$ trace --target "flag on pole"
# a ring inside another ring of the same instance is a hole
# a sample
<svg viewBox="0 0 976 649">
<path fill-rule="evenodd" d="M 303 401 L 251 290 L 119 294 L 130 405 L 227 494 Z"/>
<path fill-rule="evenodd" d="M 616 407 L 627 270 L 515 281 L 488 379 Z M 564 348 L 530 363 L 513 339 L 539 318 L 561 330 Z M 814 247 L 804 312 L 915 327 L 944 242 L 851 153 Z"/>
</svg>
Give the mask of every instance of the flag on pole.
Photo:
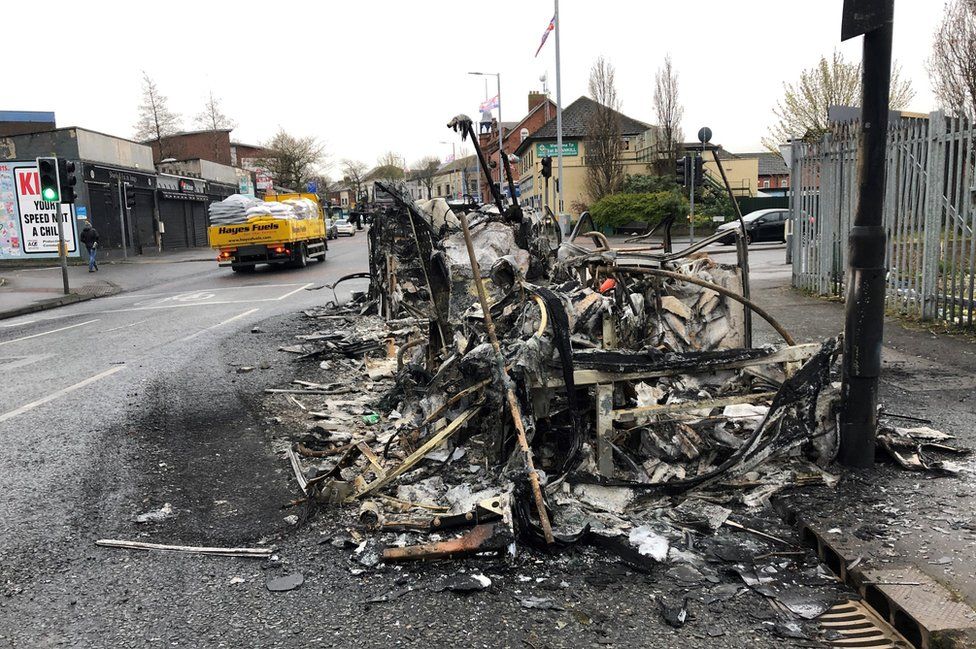
<svg viewBox="0 0 976 649">
<path fill-rule="evenodd" d="M 499 99 L 497 95 L 495 97 L 486 100 L 480 104 L 480 111 L 484 113 L 492 110 L 498 108 L 499 104 Z"/>
<path fill-rule="evenodd" d="M 555 15 L 551 20 L 543 34 L 540 44 L 535 54 L 536 58 L 546 42 L 549 35 L 555 28 Z"/>
</svg>

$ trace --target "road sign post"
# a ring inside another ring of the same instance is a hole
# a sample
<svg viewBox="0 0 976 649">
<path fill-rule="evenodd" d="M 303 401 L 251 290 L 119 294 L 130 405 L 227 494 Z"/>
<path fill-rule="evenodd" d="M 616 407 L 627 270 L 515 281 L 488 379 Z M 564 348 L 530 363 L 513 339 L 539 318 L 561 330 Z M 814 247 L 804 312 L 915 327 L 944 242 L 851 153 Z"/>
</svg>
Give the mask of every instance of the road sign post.
<svg viewBox="0 0 976 649">
<path fill-rule="evenodd" d="M 874 464 L 877 423 L 877 399 L 881 362 L 885 300 L 885 260 L 886 236 L 883 224 L 883 208 L 886 174 L 886 142 L 888 121 L 893 21 L 893 0 L 845 0 L 842 33 L 842 40 L 863 34 L 862 91 L 862 109 L 857 158 L 857 204 L 849 240 L 849 259 L 847 281 L 839 460 L 847 466 L 867 468 Z"/>
<path fill-rule="evenodd" d="M 58 253 L 62 276 L 63 292 L 66 296 L 70 292 L 67 265 L 67 253 L 64 230 L 64 215 L 61 210 L 61 182 L 59 176 L 59 160 L 55 157 L 38 157 L 36 161 L 38 172 L 38 180 L 41 199 L 46 202 L 54 203 L 54 217 L 57 223 L 58 241 Z"/>
</svg>

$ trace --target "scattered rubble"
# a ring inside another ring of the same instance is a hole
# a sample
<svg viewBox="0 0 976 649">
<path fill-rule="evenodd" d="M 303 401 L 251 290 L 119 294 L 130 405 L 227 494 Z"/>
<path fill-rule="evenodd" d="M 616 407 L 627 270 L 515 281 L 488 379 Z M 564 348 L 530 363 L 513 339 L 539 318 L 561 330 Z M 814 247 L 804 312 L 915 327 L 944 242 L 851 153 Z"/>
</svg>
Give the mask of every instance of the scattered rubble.
<svg viewBox="0 0 976 649">
<path fill-rule="evenodd" d="M 304 497 L 291 504 L 306 507 L 302 520 L 317 506 L 348 506 L 359 522 L 340 546 L 349 547 L 359 570 L 390 564 L 476 555 L 510 557 L 526 546 L 554 554 L 581 543 L 598 546 L 641 572 L 662 568 L 686 589 L 713 588 L 704 603 L 714 607 L 748 587 L 803 619 L 813 619 L 848 595 L 809 553 L 762 527 L 760 513 L 780 491 L 808 484 L 837 484 L 830 468 L 837 452 L 839 339 L 798 345 L 781 325 L 748 298 L 746 264 L 719 264 L 700 251 L 709 240 L 678 252 L 648 246 L 614 249 L 596 232 L 596 248 L 564 240 L 551 213 L 497 204 L 474 212 L 454 214 L 442 200 L 415 202 L 394 186 L 382 186 L 395 202 L 368 230 L 370 271 L 341 278 L 370 277 L 370 289 L 350 301 L 304 312 L 312 330 L 284 348 L 301 371 L 328 373 L 328 384 L 302 378 L 289 387 L 267 389 L 305 427 L 282 452 L 288 457 Z M 881 431 L 878 442 L 905 468 L 950 473 L 954 466 L 930 453 L 958 453 L 937 430 L 892 428 Z M 678 628 L 689 619 L 687 596 L 658 601 L 663 620 Z M 490 587 L 489 577 L 462 574 L 433 588 L 461 593 Z M 781 346 L 752 345 L 752 316 L 762 318 L 784 339 Z M 521 607 L 560 610 L 551 597 L 523 596 Z M 806 633 L 800 625 L 774 622 L 777 632 L 788 638 Z M 416 589 L 408 585 L 367 601 L 386 602 Z M 460 116 L 451 125 L 463 131 L 471 128 Z M 725 630 L 712 624 L 707 634 L 719 638 Z"/>
</svg>

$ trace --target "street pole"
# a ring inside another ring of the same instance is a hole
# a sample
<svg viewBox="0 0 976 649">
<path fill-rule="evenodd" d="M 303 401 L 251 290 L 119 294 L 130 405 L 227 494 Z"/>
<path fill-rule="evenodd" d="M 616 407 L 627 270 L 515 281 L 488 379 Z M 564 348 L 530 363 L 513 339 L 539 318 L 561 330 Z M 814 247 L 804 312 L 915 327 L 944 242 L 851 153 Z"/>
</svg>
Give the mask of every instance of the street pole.
<svg viewBox="0 0 976 649">
<path fill-rule="evenodd" d="M 125 214 L 124 215 L 125 205 L 125 197 L 123 191 L 122 182 L 121 178 L 118 178 L 119 202 L 120 229 L 121 237 L 121 242 L 123 254 L 123 259 L 127 261 L 126 223 Z"/>
<path fill-rule="evenodd" d="M 690 244 L 694 244 L 694 225 L 695 173 L 695 157 L 689 156 L 688 160 L 689 164 L 690 188 L 689 196 L 690 206 L 690 217 L 689 221 L 690 233 Z"/>
<path fill-rule="evenodd" d="M 500 93 L 500 72 L 495 74 L 496 78 L 496 86 L 498 105 L 498 160 L 497 167 L 499 192 L 502 192 L 502 182 L 503 178 L 502 173 L 502 142 L 503 136 L 502 117 Z"/>
<path fill-rule="evenodd" d="M 58 241 L 59 259 L 61 268 L 63 291 L 65 295 L 69 294 L 69 285 L 67 259 L 67 255 L 64 234 L 64 222 L 65 217 L 62 213 L 62 203 L 58 202 L 56 205 L 56 215 L 58 226 Z M 72 214 L 69 206 L 68 210 L 69 216 Z"/>
<path fill-rule="evenodd" d="M 560 33 L 559 0 L 554 0 L 554 26 L 555 48 L 556 90 L 556 111 L 557 133 L 557 165 L 558 175 L 556 187 L 558 196 L 557 207 L 557 218 L 564 212 L 563 191 L 563 157 L 561 83 L 560 62 Z"/>
<path fill-rule="evenodd" d="M 886 237 L 883 225 L 883 206 L 886 170 L 886 141 L 888 121 L 893 20 L 893 0 L 875 2 L 874 20 L 852 35 L 847 21 L 850 2 L 845 3 L 845 37 L 864 33 L 862 75 L 862 111 L 858 146 L 857 169 L 858 201 L 849 238 L 849 261 L 847 285 L 839 459 L 843 465 L 864 468 L 873 466 L 875 457 L 878 382 L 881 368 L 885 298 L 885 259 Z"/>
</svg>

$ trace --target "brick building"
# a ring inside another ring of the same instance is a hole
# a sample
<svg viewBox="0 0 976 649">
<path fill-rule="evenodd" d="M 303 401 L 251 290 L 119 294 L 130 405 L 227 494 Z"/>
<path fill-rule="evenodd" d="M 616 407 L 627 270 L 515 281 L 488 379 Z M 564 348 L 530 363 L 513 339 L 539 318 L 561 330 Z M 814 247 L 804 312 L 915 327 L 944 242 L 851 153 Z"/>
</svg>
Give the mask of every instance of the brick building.
<svg viewBox="0 0 976 649">
<path fill-rule="evenodd" d="M 0 137 L 4 137 L 51 131 L 56 129 L 55 113 L 47 111 L 0 111 Z"/>
<path fill-rule="evenodd" d="M 528 96 L 528 112 L 519 122 L 502 122 L 503 146 L 506 153 L 513 154 L 523 141 L 556 116 L 556 105 L 544 93 L 530 92 Z M 508 187 L 504 180 L 503 169 L 498 154 L 498 134 L 496 130 L 489 134 L 480 134 L 479 140 L 486 157 L 494 166 L 490 172 L 494 183 L 499 183 L 499 176 L 503 179 L 501 186 L 503 195 L 508 195 Z M 481 201 L 487 203 L 492 203 L 491 191 L 487 183 L 481 183 Z M 518 188 L 520 177 L 519 165 L 513 162 L 512 169 L 514 183 Z"/>
<path fill-rule="evenodd" d="M 201 159 L 232 166 L 231 144 L 229 136 L 232 129 L 219 129 L 215 130 L 191 131 L 178 133 L 155 140 L 147 141 L 143 143 L 152 147 L 154 163 L 165 159 L 186 160 Z"/>
</svg>

